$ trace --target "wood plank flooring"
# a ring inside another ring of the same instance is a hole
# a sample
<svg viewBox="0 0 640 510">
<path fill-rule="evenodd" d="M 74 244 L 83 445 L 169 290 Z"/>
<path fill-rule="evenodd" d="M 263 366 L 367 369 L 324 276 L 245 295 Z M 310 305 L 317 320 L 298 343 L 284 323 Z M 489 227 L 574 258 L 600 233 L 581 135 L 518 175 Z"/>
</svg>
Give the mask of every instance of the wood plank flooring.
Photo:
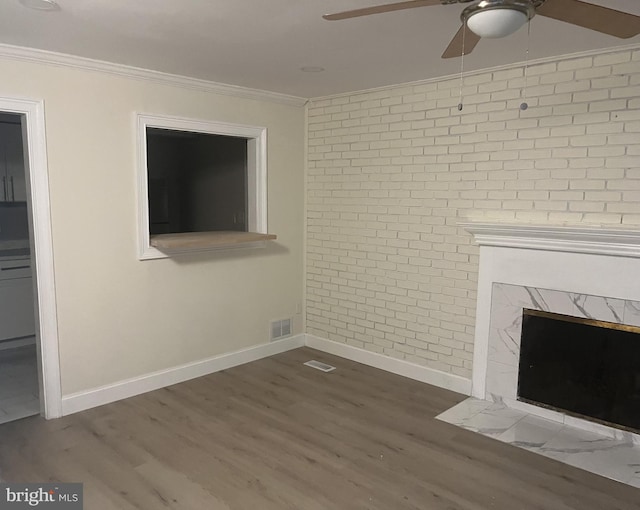
<svg viewBox="0 0 640 510">
<path fill-rule="evenodd" d="M 166 509 L 187 510 L 301 510 L 356 509 L 387 510 L 571 509 L 590 510 L 640 509 L 640 491 L 433 419 L 436 415 L 462 400 L 463 396 L 319 352 L 304 348 L 50 422 L 36 416 L 0 426 L 0 477 L 8 481 L 84 481 L 85 508 L 93 510 Z M 301 364 L 311 358 L 337 366 L 337 370 L 326 374 Z"/>
</svg>

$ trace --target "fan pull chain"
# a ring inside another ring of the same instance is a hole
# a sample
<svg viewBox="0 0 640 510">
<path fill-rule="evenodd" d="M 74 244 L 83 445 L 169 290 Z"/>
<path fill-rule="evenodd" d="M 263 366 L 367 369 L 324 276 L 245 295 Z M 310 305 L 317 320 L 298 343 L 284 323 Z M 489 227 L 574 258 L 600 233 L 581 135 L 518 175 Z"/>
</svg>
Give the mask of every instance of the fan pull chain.
<svg viewBox="0 0 640 510">
<path fill-rule="evenodd" d="M 528 68 L 530 47 L 531 31 L 531 21 L 530 17 L 528 21 L 527 34 L 527 42 L 525 63 L 524 72 L 523 100 L 523 101 L 520 105 L 520 110 L 524 111 L 528 109 L 528 104 L 526 100 L 527 96 L 527 86 Z"/>
<path fill-rule="evenodd" d="M 458 111 L 462 111 L 463 107 L 463 78 L 464 66 L 465 46 L 466 26 L 466 22 L 463 21 L 462 44 L 461 60 L 460 75 L 460 85 Z"/>
</svg>

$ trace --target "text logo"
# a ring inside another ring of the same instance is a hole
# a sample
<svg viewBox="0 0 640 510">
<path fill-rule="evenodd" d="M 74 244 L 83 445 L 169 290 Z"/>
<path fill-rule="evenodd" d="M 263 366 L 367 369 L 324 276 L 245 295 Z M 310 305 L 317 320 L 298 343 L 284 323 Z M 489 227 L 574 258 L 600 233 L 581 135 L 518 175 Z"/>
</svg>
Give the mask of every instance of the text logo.
<svg viewBox="0 0 640 510">
<path fill-rule="evenodd" d="M 83 510 L 83 485 L 79 483 L 0 483 L 0 510 L 44 509 L 49 510 Z"/>
</svg>

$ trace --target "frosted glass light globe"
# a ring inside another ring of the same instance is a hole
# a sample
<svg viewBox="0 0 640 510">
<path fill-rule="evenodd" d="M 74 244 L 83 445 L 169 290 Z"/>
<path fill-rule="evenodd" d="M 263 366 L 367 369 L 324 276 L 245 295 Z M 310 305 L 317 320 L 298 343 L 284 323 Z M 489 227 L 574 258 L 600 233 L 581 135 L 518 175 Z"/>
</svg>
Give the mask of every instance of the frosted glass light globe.
<svg viewBox="0 0 640 510">
<path fill-rule="evenodd" d="M 467 25 L 469 29 L 482 38 L 499 38 L 507 36 L 513 33 L 523 26 L 528 20 L 527 14 L 519 10 L 507 8 L 495 8 L 475 12 L 467 18 Z"/>
</svg>

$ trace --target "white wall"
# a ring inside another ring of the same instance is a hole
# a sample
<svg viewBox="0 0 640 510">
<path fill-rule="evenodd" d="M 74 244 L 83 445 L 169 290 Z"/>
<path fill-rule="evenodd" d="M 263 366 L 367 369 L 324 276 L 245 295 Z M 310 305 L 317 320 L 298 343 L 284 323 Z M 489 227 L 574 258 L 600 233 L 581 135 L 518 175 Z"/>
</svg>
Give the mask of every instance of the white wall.
<svg viewBox="0 0 640 510">
<path fill-rule="evenodd" d="M 456 223 L 473 218 L 536 223 L 598 224 L 640 226 L 640 53 L 639 49 L 550 62 L 529 67 L 526 94 L 529 110 L 519 111 L 524 84 L 522 67 L 474 74 L 464 79 L 464 110 L 458 111 L 459 79 L 432 81 L 312 100 L 308 109 L 307 266 L 307 330 L 311 334 L 470 378 L 475 318 L 478 252 L 470 236 Z"/>
<path fill-rule="evenodd" d="M 46 123 L 63 395 L 85 390 L 269 341 L 269 320 L 295 315 L 296 307 L 302 300 L 303 274 L 302 268 L 304 136 L 304 108 L 251 99 L 245 99 L 86 70 L 0 58 L 0 96 L 44 99 Z M 269 231 L 278 235 L 278 240 L 265 249 L 185 256 L 179 259 L 140 261 L 136 258 L 135 133 L 134 112 L 171 115 L 268 127 Z M 295 333 L 300 332 L 301 320 L 297 316 Z"/>
</svg>

